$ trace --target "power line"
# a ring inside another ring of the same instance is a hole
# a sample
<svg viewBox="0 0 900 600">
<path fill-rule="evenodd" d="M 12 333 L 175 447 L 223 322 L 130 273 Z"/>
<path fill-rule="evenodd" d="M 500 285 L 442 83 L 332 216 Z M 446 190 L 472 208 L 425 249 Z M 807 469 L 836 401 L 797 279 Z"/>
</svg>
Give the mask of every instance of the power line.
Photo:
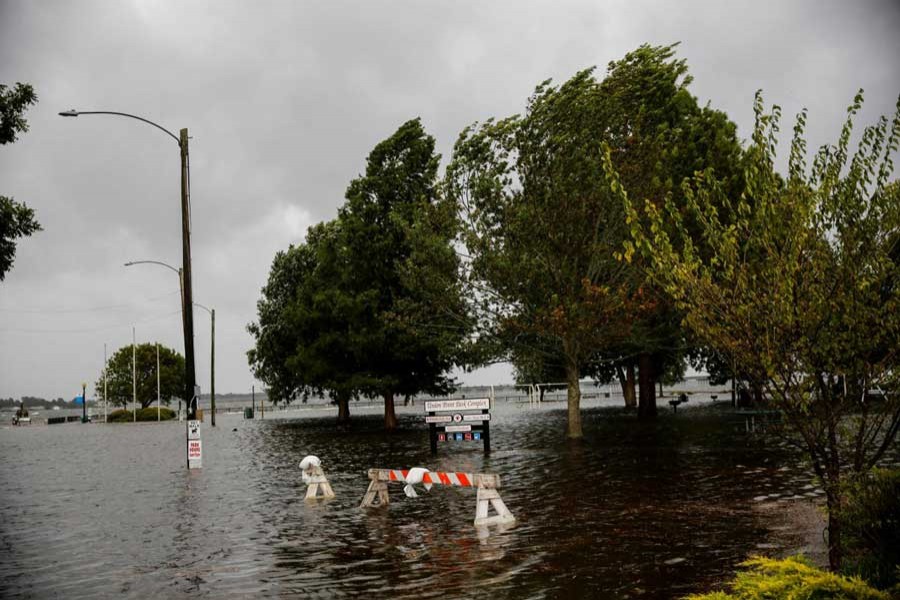
<svg viewBox="0 0 900 600">
<path fill-rule="evenodd" d="M 8 312 L 28 314 L 61 314 L 87 312 L 93 312 L 117 309 L 134 308 L 134 304 L 121 304 L 119 305 L 113 305 L 73 309 L 22 309 L 16 308 L 0 307 L 0 312 Z M 144 300 L 153 301 L 169 297 L 179 293 L 177 290 L 163 295 L 152 297 L 143 298 Z"/>
<path fill-rule="evenodd" d="M 71 329 L 24 329 L 8 328 L 0 329 L 2 332 L 39 334 L 48 333 L 54 334 L 63 333 L 82 333 L 109 330 L 132 325 L 152 322 L 164 319 L 181 313 L 180 308 L 179 310 L 149 318 L 135 321 L 131 321 L 112 325 L 93 328 Z"/>
</svg>

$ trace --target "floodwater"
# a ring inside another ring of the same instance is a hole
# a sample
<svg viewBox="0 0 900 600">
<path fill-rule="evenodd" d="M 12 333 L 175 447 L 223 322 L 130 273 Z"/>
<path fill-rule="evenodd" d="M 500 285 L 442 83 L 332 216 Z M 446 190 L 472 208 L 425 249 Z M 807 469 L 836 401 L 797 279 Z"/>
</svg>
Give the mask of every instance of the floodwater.
<svg viewBox="0 0 900 600">
<path fill-rule="evenodd" d="M 752 552 L 788 553 L 797 549 L 774 532 L 756 507 L 762 499 L 807 503 L 819 494 L 798 457 L 783 447 L 745 433 L 743 418 L 707 408 L 669 413 L 661 407 L 659 422 L 647 425 L 618 409 L 589 407 L 584 414 L 585 441 L 576 444 L 564 440 L 565 410 L 498 403 L 491 424 L 493 453 L 486 457 L 476 442 L 442 443 L 437 457 L 431 457 L 420 407 L 401 409 L 401 432 L 384 435 L 377 411 L 357 411 L 351 429 L 336 429 L 332 410 L 297 410 L 258 421 L 220 415 L 216 429 L 203 425 L 204 469 L 190 473 L 185 469 L 184 423 L 106 425 L 77 423 L 0 429 L 0 552 L 0 597 L 284 597 L 329 598 L 368 594 L 393 598 L 460 597 L 490 594 L 492 598 L 674 598 L 716 587 Z M 507 530 L 474 528 L 475 490 L 440 486 L 411 500 L 393 483 L 389 507 L 358 509 L 371 467 L 413 468 L 500 473 L 503 499 L 518 521 Z M 297 464 L 307 453 L 319 456 L 337 497 L 330 502 L 306 503 Z"/>
</svg>

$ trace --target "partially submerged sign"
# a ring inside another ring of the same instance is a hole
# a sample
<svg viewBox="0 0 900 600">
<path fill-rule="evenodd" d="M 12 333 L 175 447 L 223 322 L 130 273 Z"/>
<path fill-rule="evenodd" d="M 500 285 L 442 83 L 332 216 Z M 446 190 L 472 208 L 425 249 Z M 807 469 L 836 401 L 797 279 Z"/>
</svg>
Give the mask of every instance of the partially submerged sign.
<svg viewBox="0 0 900 600">
<path fill-rule="evenodd" d="M 433 454 L 437 452 L 438 443 L 457 441 L 476 441 L 483 442 L 485 452 L 490 452 L 490 414 L 491 402 L 490 398 L 434 400 L 425 402 L 426 417 L 425 422 L 429 425 L 430 447 Z"/>
<path fill-rule="evenodd" d="M 187 423 L 187 456 L 189 469 L 198 469 L 202 467 L 202 442 L 200 432 L 200 420 L 189 420 Z"/>
</svg>

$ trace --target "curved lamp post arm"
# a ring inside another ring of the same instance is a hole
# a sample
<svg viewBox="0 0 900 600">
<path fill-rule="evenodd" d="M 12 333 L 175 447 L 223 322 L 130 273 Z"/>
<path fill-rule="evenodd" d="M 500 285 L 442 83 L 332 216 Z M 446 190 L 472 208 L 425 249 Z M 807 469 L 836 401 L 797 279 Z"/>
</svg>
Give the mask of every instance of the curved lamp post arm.
<svg viewBox="0 0 900 600">
<path fill-rule="evenodd" d="M 174 267 L 166 263 L 160 261 L 148 260 L 142 260 L 138 261 L 130 261 L 125 263 L 124 266 L 131 266 L 139 264 L 154 264 L 162 266 L 167 268 L 173 271 L 180 276 L 181 270 Z"/>
<path fill-rule="evenodd" d="M 80 115 L 102 114 L 122 116 L 139 120 L 159 129 L 174 139 L 179 146 L 181 146 L 181 142 L 180 138 L 168 130 L 156 123 L 142 117 L 126 113 L 111 111 L 78 111 L 74 110 L 64 111 L 57 114 L 64 117 L 76 117 Z"/>
<path fill-rule="evenodd" d="M 199 303 L 195 302 L 193 302 L 194 306 L 201 308 L 211 315 L 213 311 L 207 307 Z"/>
</svg>

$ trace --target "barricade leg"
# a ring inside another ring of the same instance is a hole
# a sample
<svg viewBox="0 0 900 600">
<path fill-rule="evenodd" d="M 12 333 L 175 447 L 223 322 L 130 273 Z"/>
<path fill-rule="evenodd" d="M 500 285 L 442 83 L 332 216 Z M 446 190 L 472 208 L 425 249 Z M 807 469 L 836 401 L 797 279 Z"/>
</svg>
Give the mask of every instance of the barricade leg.
<svg viewBox="0 0 900 600">
<path fill-rule="evenodd" d="M 370 483 L 362 501 L 360 505 L 361 508 L 375 506 L 377 501 L 377 505 L 385 505 L 389 504 L 389 496 L 386 482 L 373 479 Z"/>
<path fill-rule="evenodd" d="M 514 517 L 505 505 L 496 489 L 479 487 L 477 490 L 475 526 L 480 526 L 503 523 L 511 523 L 515 521 Z M 489 509 L 492 506 L 497 514 L 493 516 L 488 516 Z"/>
<path fill-rule="evenodd" d="M 326 499 L 330 499 L 335 497 L 333 490 L 323 472 L 321 467 L 315 467 L 309 471 L 309 478 L 307 491 L 305 497 L 306 501 L 315 500 L 319 498 Z M 321 491 L 321 496 L 318 495 Z"/>
</svg>

